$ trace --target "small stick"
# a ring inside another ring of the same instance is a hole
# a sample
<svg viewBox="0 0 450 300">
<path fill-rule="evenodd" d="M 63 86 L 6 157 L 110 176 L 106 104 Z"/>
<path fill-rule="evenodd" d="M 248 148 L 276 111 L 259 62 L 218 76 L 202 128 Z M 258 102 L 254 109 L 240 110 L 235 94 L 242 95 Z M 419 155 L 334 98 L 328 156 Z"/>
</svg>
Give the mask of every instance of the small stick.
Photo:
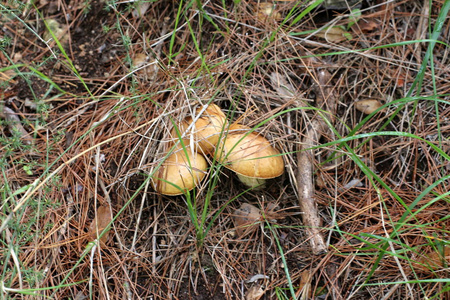
<svg viewBox="0 0 450 300">
<path fill-rule="evenodd" d="M 299 205 L 301 209 L 303 222 L 306 228 L 306 234 L 311 244 L 312 252 L 316 255 L 326 252 L 327 248 L 324 238 L 320 230 L 320 226 L 321 222 L 317 205 L 314 198 L 315 191 L 314 184 L 314 154 L 315 150 L 310 148 L 317 146 L 322 133 L 328 130 L 325 121 L 316 119 L 310 122 L 306 130 L 306 135 L 299 147 L 297 163 L 298 170 L 297 175 L 297 185 Z M 330 72 L 322 70 L 318 73 L 316 94 L 318 95 L 318 101 L 319 106 L 325 105 L 331 114 L 330 119 L 334 119 L 334 111 L 335 99 L 330 90 L 327 86 L 331 77 Z M 294 89 L 280 73 L 272 73 L 270 76 L 272 85 L 279 94 L 284 97 L 296 99 L 293 93 Z M 303 106 L 307 106 L 306 103 L 300 102 L 296 105 Z"/>
<path fill-rule="evenodd" d="M 297 187 L 299 195 L 299 203 L 303 213 L 303 222 L 306 226 L 307 236 L 309 237 L 313 253 L 317 255 L 322 253 L 327 252 L 327 247 L 320 229 L 321 225 L 321 221 L 316 203 L 314 197 L 315 191 L 313 178 L 313 172 L 314 150 L 308 149 L 317 146 L 322 133 L 329 131 L 328 125 L 324 120 L 316 119 L 311 122 L 307 128 L 305 137 L 300 148 L 304 151 L 299 152 L 298 161 Z M 330 114 L 325 117 L 332 123 L 334 122 L 337 102 L 337 98 L 330 83 L 332 76 L 325 68 L 317 72 L 317 75 L 315 88 L 317 96 L 317 101 L 318 107 L 324 109 Z M 316 62 L 316 58 L 311 58 L 312 62 Z"/>
<path fill-rule="evenodd" d="M 321 223 L 317 206 L 314 197 L 315 191 L 313 181 L 313 173 L 314 149 L 307 149 L 318 145 L 318 142 L 320 138 L 320 133 L 327 129 L 324 121 L 314 120 L 307 128 L 305 137 L 300 146 L 297 163 L 298 168 L 297 179 L 297 187 L 299 195 L 299 204 L 302 211 L 303 222 L 306 227 L 306 232 L 311 244 L 312 250 L 315 255 L 323 253 L 327 251 L 327 247 L 320 231 L 320 225 Z"/>
</svg>

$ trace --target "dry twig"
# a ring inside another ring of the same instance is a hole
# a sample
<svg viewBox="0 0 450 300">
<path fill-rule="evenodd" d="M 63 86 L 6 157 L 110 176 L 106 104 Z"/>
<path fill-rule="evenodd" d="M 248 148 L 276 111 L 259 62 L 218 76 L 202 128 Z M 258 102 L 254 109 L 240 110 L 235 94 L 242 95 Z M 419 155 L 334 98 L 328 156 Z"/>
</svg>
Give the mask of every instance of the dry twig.
<svg viewBox="0 0 450 300">
<path fill-rule="evenodd" d="M 320 138 L 320 132 L 326 130 L 326 125 L 323 121 L 315 120 L 307 127 L 307 133 L 300 146 L 298 160 L 297 187 L 299 195 L 299 204 L 302 211 L 303 221 L 306 228 L 307 236 L 309 237 L 313 253 L 317 255 L 326 252 L 327 248 L 323 237 L 320 231 L 320 225 L 321 223 L 318 211 L 317 205 L 314 199 L 314 195 L 313 172 L 314 150 L 310 148 L 317 146 Z"/>
<path fill-rule="evenodd" d="M 321 223 L 317 206 L 314 197 L 315 192 L 313 180 L 314 168 L 314 152 L 313 147 L 317 146 L 322 132 L 327 131 L 327 125 L 323 120 L 315 119 L 307 127 L 305 137 L 299 147 L 299 153 L 297 163 L 298 168 L 297 177 L 297 187 L 300 207 L 303 213 L 303 221 L 311 244 L 312 250 L 314 254 L 320 254 L 326 251 L 327 247 L 323 237 L 320 231 L 320 225 Z M 279 94 L 285 97 L 294 98 L 294 93 L 290 92 L 295 90 L 289 82 L 277 73 L 273 73 L 270 75 L 272 84 Z M 319 89 L 318 94 L 319 99 L 318 103 L 322 105 L 330 95 L 328 88 L 324 88 L 332 76 L 326 71 L 320 71 L 317 80 Z M 334 111 L 334 106 L 327 102 L 326 107 L 330 107 L 329 110 L 332 115 Z M 331 102 L 335 103 L 334 98 Z"/>
</svg>

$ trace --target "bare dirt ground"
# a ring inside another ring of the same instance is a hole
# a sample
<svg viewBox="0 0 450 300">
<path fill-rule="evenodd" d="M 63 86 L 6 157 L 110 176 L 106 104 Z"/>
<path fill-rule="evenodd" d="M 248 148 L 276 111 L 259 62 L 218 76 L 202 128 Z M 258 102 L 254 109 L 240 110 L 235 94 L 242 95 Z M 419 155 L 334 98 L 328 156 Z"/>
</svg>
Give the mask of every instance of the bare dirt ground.
<svg viewBox="0 0 450 300">
<path fill-rule="evenodd" d="M 36 1 L 33 5 L 10 1 L 1 4 L 0 101 L 1 205 L 1 290 L 3 298 L 16 299 L 186 299 L 449 299 L 449 177 L 450 162 L 449 49 L 450 24 L 444 15 L 439 36 L 432 36 L 448 1 L 362 1 L 358 12 L 292 1 L 271 2 L 267 15 L 257 1 L 134 1 Z M 165 196 L 154 191 L 149 177 L 166 153 L 168 137 L 173 123 L 195 114 L 195 108 L 211 102 L 221 107 L 231 121 L 254 127 L 282 152 L 286 173 L 267 182 L 263 190 L 248 190 L 232 171 L 213 163 L 201 184 L 189 195 Z M 320 222 L 316 229 L 326 248 L 316 250 L 305 215 L 299 176 L 305 166 L 298 164 L 300 153 L 307 153 L 303 144 L 314 121 L 322 122 L 313 141 L 319 146 L 306 157 L 312 164 L 312 197 Z M 235 220 L 236 210 L 244 203 L 253 204 L 260 212 L 253 228 L 247 235 L 241 235 Z M 357 101 L 369 99 L 386 107 L 371 115 L 356 109 Z M 111 228 L 95 244 L 97 220 L 100 232 L 111 222 Z M 195 215 L 187 208 L 191 201 Z M 198 228 L 208 231 L 202 237 Z"/>
</svg>

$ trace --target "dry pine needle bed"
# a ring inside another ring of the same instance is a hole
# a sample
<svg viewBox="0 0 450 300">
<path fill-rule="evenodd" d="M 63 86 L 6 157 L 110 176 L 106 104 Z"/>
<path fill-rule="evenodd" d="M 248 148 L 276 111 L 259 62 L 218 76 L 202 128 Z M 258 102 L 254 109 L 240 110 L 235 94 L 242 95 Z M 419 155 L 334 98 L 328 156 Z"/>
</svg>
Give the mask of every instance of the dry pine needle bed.
<svg viewBox="0 0 450 300">
<path fill-rule="evenodd" d="M 47 1 L 5 1 L 0 4 L 0 164 L 1 168 L 0 243 L 0 299 L 434 299 L 449 299 L 450 280 L 449 212 L 450 128 L 449 81 L 450 1 L 338 1 Z"/>
</svg>

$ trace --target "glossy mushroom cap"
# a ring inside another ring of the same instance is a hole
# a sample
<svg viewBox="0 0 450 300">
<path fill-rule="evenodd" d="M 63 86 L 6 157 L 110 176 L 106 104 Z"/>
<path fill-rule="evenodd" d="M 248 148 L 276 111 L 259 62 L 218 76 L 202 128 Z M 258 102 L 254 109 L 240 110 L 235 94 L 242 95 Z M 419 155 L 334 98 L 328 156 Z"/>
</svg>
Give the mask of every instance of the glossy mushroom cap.
<svg viewBox="0 0 450 300">
<path fill-rule="evenodd" d="M 173 196 L 182 194 L 193 189 L 205 176 L 207 168 L 207 163 L 204 157 L 196 152 L 192 152 L 190 148 L 184 149 L 177 149 L 169 156 L 155 173 L 152 179 L 153 185 L 156 191 L 162 194 Z"/>
<path fill-rule="evenodd" d="M 210 104 L 197 120 L 194 125 L 194 127 L 187 134 L 188 137 L 193 137 L 195 144 L 199 146 L 201 150 L 204 154 L 209 154 L 213 153 L 219 140 L 219 137 L 226 127 L 227 122 L 226 117 L 222 110 L 218 106 L 214 104 Z M 193 121 L 193 117 L 189 117 L 184 121 L 183 121 L 179 127 L 180 132 L 185 132 Z M 202 108 L 197 109 L 197 113 L 201 113 Z"/>
<path fill-rule="evenodd" d="M 226 137 L 221 141 L 217 151 L 217 155 L 226 168 L 231 169 L 239 175 L 246 177 L 261 179 L 267 179 L 280 176 L 284 171 L 284 162 L 278 150 L 272 147 L 269 141 L 263 136 L 256 132 L 249 133 L 250 127 L 237 124 L 230 127 Z"/>
</svg>

